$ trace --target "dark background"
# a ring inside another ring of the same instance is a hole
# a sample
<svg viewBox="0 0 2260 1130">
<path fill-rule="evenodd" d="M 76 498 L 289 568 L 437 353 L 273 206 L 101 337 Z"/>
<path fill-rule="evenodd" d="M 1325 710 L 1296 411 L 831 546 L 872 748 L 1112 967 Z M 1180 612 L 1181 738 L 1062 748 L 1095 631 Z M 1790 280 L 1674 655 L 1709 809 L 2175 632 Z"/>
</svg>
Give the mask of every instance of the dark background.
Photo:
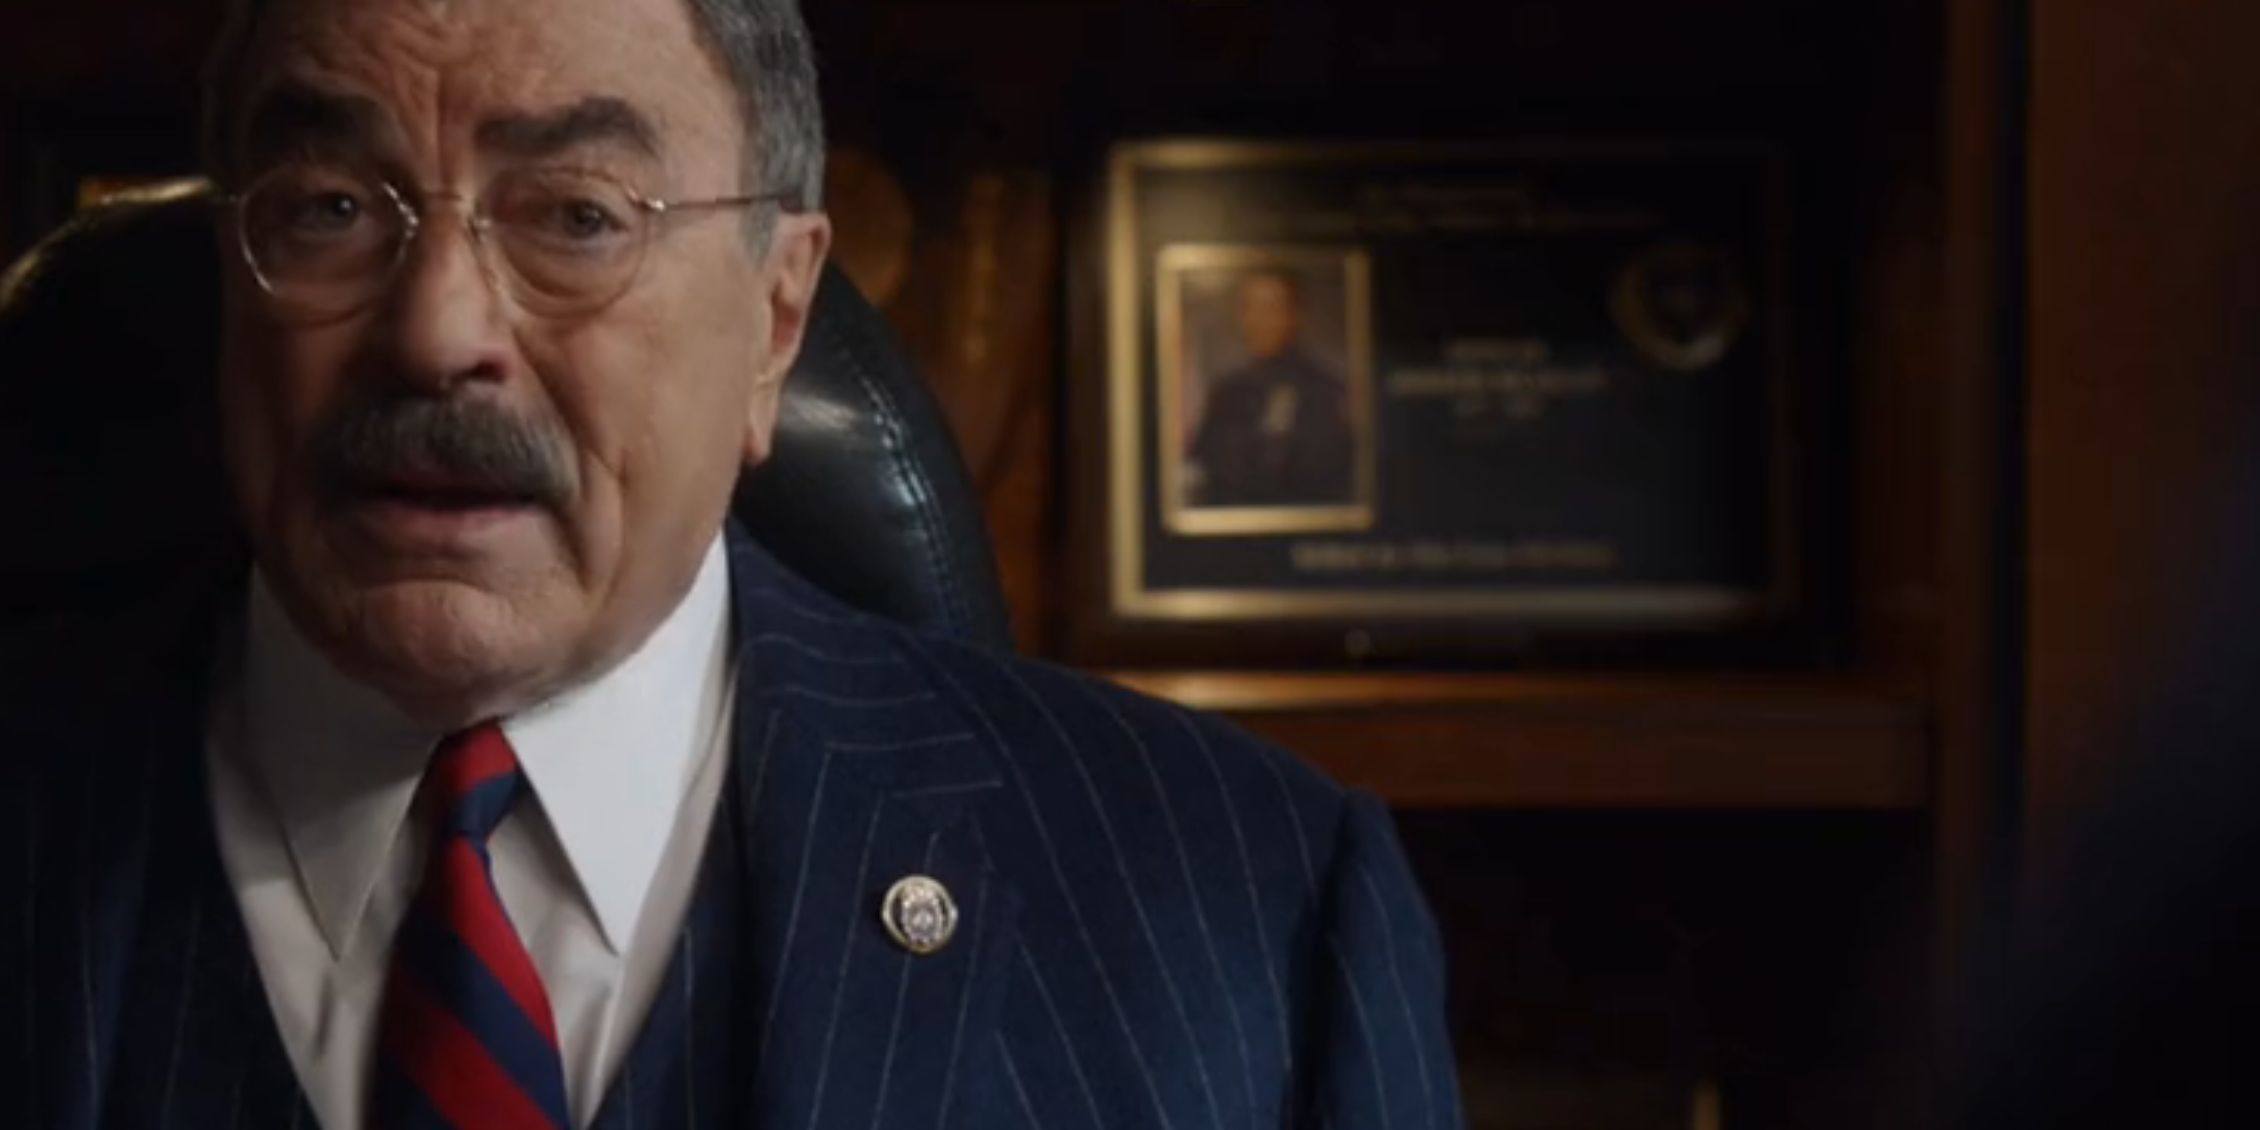
<svg viewBox="0 0 2260 1130">
<path fill-rule="evenodd" d="M 2260 564 L 2250 484 L 2260 442 L 2260 97 L 2248 49 L 2260 39 L 2260 7 L 2234 1 L 2133 4 L 2096 0 L 1509 0 L 1481 5 L 1412 0 L 817 0 L 809 12 L 826 62 L 834 138 L 900 186 L 841 212 L 843 254 L 901 263 L 900 282 L 878 296 L 942 394 L 986 498 L 1025 649 L 1127 665 L 1083 639 L 1095 508 L 1076 471 L 1094 424 L 1074 410 L 1101 375 L 1083 329 L 1098 297 L 1087 248 L 1095 164 L 1110 142 L 1149 135 L 1456 138 L 1754 136 L 1784 147 L 1797 178 L 1796 322 L 1807 381 L 1792 420 L 1810 633 L 1788 650 L 1685 639 L 1594 669 L 1498 640 L 1500 663 L 1447 673 L 1352 664 L 1289 672 L 1146 664 L 1120 672 L 1136 685 L 1223 710 L 1395 802 L 1454 955 L 1463 1076 L 1477 1126 L 1601 1129 L 1678 1122 L 1640 1114 L 1540 1121 L 1536 1096 L 1670 1094 L 1715 1079 L 1725 1127 L 1919 1126 L 1962 1045 L 1945 1003 L 1988 965 L 1981 945 L 2027 897 L 2072 883 L 2057 854 L 2091 805 L 2174 746 L 2249 738 L 2204 707 L 2254 693 Z M 0 12 L 0 249 L 11 254 L 68 212 L 80 176 L 187 170 L 197 56 L 217 14 L 213 0 L 83 0 Z M 2165 964 L 2164 948 L 2117 958 Z"/>
</svg>

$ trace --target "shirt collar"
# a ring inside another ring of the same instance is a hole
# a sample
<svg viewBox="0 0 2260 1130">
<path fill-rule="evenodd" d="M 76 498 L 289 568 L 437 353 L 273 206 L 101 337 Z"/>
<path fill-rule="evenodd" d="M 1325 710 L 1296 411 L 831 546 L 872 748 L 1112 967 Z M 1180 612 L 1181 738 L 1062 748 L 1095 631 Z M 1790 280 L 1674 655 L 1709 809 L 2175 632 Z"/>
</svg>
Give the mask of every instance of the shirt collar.
<svg viewBox="0 0 2260 1130">
<path fill-rule="evenodd" d="M 715 747 L 728 713 L 728 569 L 720 537 L 711 544 L 687 595 L 635 653 L 596 679 L 502 722 L 534 795 L 610 948 L 617 954 L 632 935 L 689 782 L 702 756 Z M 441 735 L 411 722 L 379 694 L 341 674 L 297 632 L 261 578 L 254 576 L 248 610 L 241 719 L 244 757 L 279 821 L 304 895 L 334 956 L 345 952 L 405 830 L 418 781 Z"/>
</svg>

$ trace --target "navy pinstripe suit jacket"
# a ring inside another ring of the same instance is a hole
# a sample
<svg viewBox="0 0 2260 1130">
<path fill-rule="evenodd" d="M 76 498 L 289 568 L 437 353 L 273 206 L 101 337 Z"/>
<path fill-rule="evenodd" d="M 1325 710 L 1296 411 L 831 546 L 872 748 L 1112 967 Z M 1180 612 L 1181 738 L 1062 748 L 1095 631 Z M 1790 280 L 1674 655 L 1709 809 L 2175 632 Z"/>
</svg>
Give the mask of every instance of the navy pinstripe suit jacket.
<svg viewBox="0 0 2260 1130">
<path fill-rule="evenodd" d="M 942 1127 L 1313 1127 L 1439 1130 L 1460 1125 L 1437 939 L 1382 807 L 1218 722 L 1063 671 L 988 653 L 852 613 L 792 576 L 733 530 L 731 552 L 740 683 L 732 774 L 716 836 L 738 845 L 717 885 L 715 847 L 671 979 L 599 1124 L 926 1130 Z M 166 659 L 155 645 L 147 675 L 71 721 L 11 723 L 3 905 L 20 908 L 0 944 L 0 1124 L 65 1129 L 311 1125 L 266 1009 L 237 913 L 217 866 L 202 781 L 203 644 Z M 914 958 L 890 942 L 877 910 L 892 881 L 914 872 L 939 877 L 960 904 L 959 932 L 940 954 Z"/>
</svg>

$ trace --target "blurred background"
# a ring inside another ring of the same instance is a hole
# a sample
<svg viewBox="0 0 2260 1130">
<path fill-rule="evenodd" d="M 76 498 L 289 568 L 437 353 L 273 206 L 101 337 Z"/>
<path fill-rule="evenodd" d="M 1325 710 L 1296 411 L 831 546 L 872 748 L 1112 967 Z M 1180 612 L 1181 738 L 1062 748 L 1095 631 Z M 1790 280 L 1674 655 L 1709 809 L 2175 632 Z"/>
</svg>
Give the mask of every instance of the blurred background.
<svg viewBox="0 0 2260 1130">
<path fill-rule="evenodd" d="M 2253 696 L 2260 660 L 2260 124 L 2260 5 L 2192 0 L 1494 0 L 807 0 L 826 75 L 840 261 L 887 316 L 943 401 L 985 503 L 1021 646 L 1232 717 L 1392 802 L 1453 954 L 1453 1013 L 1472 1124 L 1502 1130 L 1915 1126 L 1930 1120 L 1962 1048 L 1963 987 L 1989 979 L 2016 911 L 2079 877 L 2065 852 L 2094 807 L 2172 747 L 2249 748 L 2250 722 L 2205 712 Z M 1763 623 L 1690 633 L 1490 620 L 1439 644 L 1380 620 L 1243 626 L 1131 622 L 1108 608 L 1105 537 L 1107 160 L 1120 144 L 1182 135 L 1278 142 L 1663 143 L 1731 137 L 1779 158 L 1781 258 L 1764 299 L 1780 347 L 1763 486 L 1799 583 Z M 0 21 L 0 260 L 116 185 L 193 170 L 196 72 L 217 0 L 80 0 L 10 6 Z"/>
</svg>

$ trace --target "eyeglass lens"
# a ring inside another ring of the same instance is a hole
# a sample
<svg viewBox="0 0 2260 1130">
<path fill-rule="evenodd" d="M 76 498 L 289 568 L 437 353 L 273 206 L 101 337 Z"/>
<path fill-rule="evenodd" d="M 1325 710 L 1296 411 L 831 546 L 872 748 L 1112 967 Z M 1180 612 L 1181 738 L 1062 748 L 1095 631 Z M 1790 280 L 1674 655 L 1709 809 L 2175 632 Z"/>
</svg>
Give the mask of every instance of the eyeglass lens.
<svg viewBox="0 0 2260 1130">
<path fill-rule="evenodd" d="M 282 167 L 262 177 L 240 200 L 243 248 L 264 287 L 284 304 L 313 313 L 345 313 L 375 299 L 391 284 L 417 223 L 410 204 L 375 179 L 337 168 L 310 165 Z M 537 314 L 556 315 L 585 311 L 614 299 L 632 281 L 651 218 L 628 189 L 603 175 L 575 170 L 514 169 L 494 177 L 472 208 L 472 229 L 517 302 Z"/>
</svg>

